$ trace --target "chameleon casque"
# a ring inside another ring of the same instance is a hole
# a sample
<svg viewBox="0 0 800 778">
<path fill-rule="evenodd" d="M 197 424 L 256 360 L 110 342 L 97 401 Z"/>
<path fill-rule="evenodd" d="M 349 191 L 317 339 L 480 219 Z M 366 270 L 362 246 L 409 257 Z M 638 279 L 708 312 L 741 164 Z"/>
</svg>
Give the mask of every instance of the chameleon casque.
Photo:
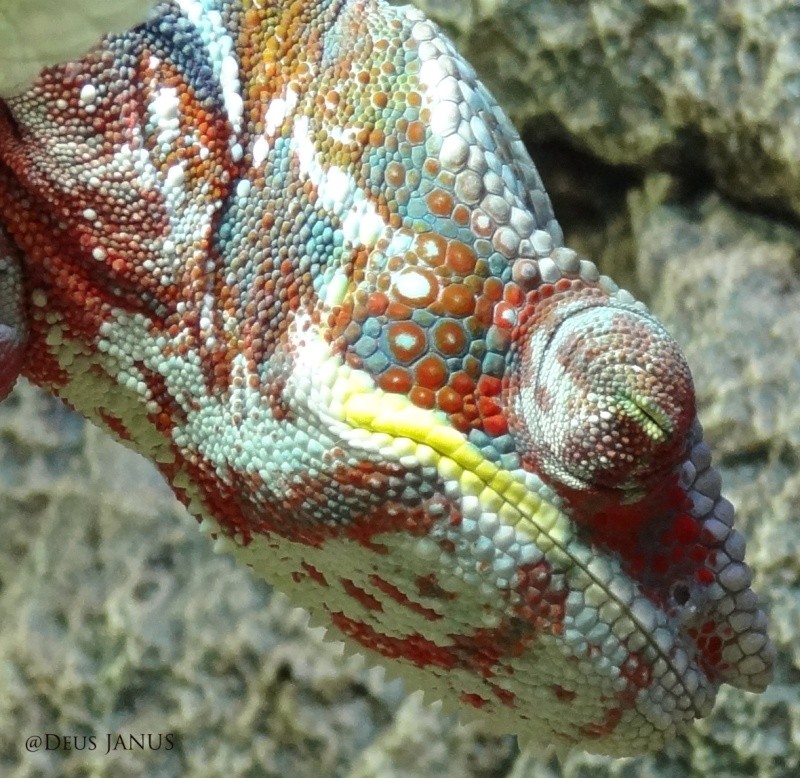
<svg viewBox="0 0 800 778">
<path fill-rule="evenodd" d="M 622 755 L 656 749 L 712 706 L 720 683 L 760 692 L 770 680 L 774 655 L 737 532 L 697 419 L 691 374 L 679 347 L 647 309 L 566 246 L 538 172 L 506 116 L 448 40 L 420 12 L 371 0 L 180 0 L 156 5 L 143 25 L 105 39 L 80 60 L 44 70 L 28 90 L 0 102 L 0 394 L 6 395 L 21 373 L 156 463 L 205 532 L 344 638 L 447 705 L 530 742 Z"/>
</svg>

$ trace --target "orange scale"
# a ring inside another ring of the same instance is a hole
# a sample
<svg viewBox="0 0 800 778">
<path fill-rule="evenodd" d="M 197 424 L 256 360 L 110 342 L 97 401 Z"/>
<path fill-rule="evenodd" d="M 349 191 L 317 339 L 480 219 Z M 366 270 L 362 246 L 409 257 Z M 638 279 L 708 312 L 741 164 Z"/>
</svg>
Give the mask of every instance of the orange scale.
<svg viewBox="0 0 800 778">
<path fill-rule="evenodd" d="M 468 226 L 470 219 L 470 211 L 464 204 L 457 204 L 453 210 L 452 219 L 460 226 Z"/>
<path fill-rule="evenodd" d="M 464 371 L 456 372 L 451 379 L 450 384 L 454 391 L 463 397 L 470 395 L 474 390 L 475 384 L 471 377 Z"/>
<path fill-rule="evenodd" d="M 470 315 L 475 310 L 475 297 L 471 290 L 464 284 L 450 284 L 443 289 L 441 296 L 441 301 L 445 310 L 449 315 L 462 317 Z"/>
<path fill-rule="evenodd" d="M 463 401 L 461 396 L 450 387 L 448 386 L 442 388 L 437 392 L 436 397 L 437 404 L 440 409 L 447 413 L 455 413 L 461 410 L 463 406 Z"/>
<path fill-rule="evenodd" d="M 448 267 L 452 272 L 458 275 L 465 276 L 473 272 L 474 270 L 477 258 L 473 249 L 461 241 L 451 239 L 448 243 L 445 260 Z"/>
<path fill-rule="evenodd" d="M 423 164 L 424 171 L 432 177 L 434 177 L 439 174 L 440 169 L 440 165 L 438 160 L 434 158 L 427 158 Z"/>
<path fill-rule="evenodd" d="M 388 184 L 394 187 L 399 188 L 405 183 L 406 173 L 404 166 L 397 162 L 392 162 L 387 165 L 385 173 L 385 178 Z"/>
<path fill-rule="evenodd" d="M 411 362 L 424 352 L 426 345 L 426 336 L 424 330 L 414 322 L 404 321 L 391 324 L 388 328 L 388 344 L 394 356 L 401 362 Z"/>
<path fill-rule="evenodd" d="M 447 248 L 447 241 L 440 234 L 433 232 L 428 232 L 417 236 L 414 247 L 418 256 L 425 260 L 426 264 L 432 267 L 438 267 L 444 262 Z"/>
<path fill-rule="evenodd" d="M 465 434 L 469 433 L 471 426 L 471 420 L 465 413 L 456 413 L 451 416 L 451 422 L 456 430 Z"/>
<path fill-rule="evenodd" d="M 434 392 L 426 388 L 418 386 L 414 386 L 409 393 L 409 397 L 412 402 L 419 407 L 430 409 L 434 408 L 436 403 L 436 396 Z"/>
<path fill-rule="evenodd" d="M 436 390 L 443 387 L 447 379 L 448 371 L 444 362 L 438 355 L 428 355 L 419 361 L 415 367 L 415 380 L 418 385 L 424 388 L 432 390 Z"/>
<path fill-rule="evenodd" d="M 514 283 L 509 283 L 505 285 L 503 296 L 506 302 L 513 306 L 518 307 L 523 303 L 525 296 L 522 290 Z"/>
<path fill-rule="evenodd" d="M 480 414 L 484 419 L 500 414 L 501 408 L 493 397 L 482 397 L 484 396 L 478 398 L 477 407 Z"/>
<path fill-rule="evenodd" d="M 452 195 L 442 189 L 437 189 L 430 192 L 426 198 L 426 202 L 431 213 L 440 217 L 446 218 L 451 215 L 454 205 L 454 201 Z"/>
<path fill-rule="evenodd" d="M 479 296 L 475 306 L 475 317 L 483 327 L 487 327 L 491 325 L 493 320 L 494 303 L 484 296 Z"/>
<path fill-rule="evenodd" d="M 401 320 L 410 319 L 413 312 L 413 309 L 409 306 L 402 303 L 392 302 L 387 307 L 385 313 L 387 317 L 392 320 Z"/>
<path fill-rule="evenodd" d="M 417 145 L 423 143 L 425 139 L 425 124 L 420 121 L 414 121 L 409 123 L 406 134 L 407 138 L 412 144 Z"/>
<path fill-rule="evenodd" d="M 426 307 L 437 298 L 439 291 L 439 283 L 434 273 L 425 268 L 416 266 L 406 268 L 404 272 L 397 274 L 392 283 L 392 292 L 399 301 L 418 308 Z"/>
<path fill-rule="evenodd" d="M 462 326 L 458 322 L 444 320 L 438 323 L 433 330 L 434 344 L 438 351 L 446 356 L 456 356 L 465 350 L 467 343 L 467 338 Z"/>
<path fill-rule="evenodd" d="M 480 378 L 477 385 L 477 393 L 484 397 L 494 397 L 500 395 L 502 388 L 502 380 L 496 377 L 483 374 Z"/>
</svg>

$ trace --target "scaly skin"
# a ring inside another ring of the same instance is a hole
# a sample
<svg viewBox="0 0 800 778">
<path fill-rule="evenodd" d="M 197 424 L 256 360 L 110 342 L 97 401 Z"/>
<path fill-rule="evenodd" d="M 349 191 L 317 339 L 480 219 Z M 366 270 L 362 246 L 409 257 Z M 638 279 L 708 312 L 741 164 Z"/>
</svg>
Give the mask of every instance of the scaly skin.
<svg viewBox="0 0 800 778">
<path fill-rule="evenodd" d="M 328 0 L 260 3 L 184 0 L 161 6 L 150 23 L 104 42 L 81 61 L 47 70 L 25 94 L 7 100 L 0 119 L 0 390 L 7 392 L 19 370 L 156 463 L 205 531 L 344 637 L 430 694 L 526 740 L 620 755 L 656 749 L 694 718 L 709 713 L 721 682 L 760 692 L 770 679 L 773 652 L 743 558 L 744 547 L 697 423 L 691 374 L 678 346 L 646 308 L 566 247 L 539 176 L 506 116 L 436 27 L 411 8 L 393 9 L 376 0 Z"/>
</svg>

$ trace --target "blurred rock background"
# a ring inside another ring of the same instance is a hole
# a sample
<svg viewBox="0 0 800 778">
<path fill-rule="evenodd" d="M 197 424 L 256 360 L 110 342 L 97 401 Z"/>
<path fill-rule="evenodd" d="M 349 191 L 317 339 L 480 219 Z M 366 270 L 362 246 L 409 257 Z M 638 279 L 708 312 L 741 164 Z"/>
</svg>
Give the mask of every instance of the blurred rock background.
<svg viewBox="0 0 800 778">
<path fill-rule="evenodd" d="M 306 628 L 304 616 L 225 556 L 216 556 L 151 466 L 32 387 L 22 384 L 0 409 L 0 511 L 4 532 L 0 558 L 0 774 L 12 776 L 219 776 L 533 778 L 600 776 L 796 776 L 800 771 L 800 151 L 800 6 L 793 0 L 420 0 L 417 4 L 446 28 L 521 129 L 553 199 L 568 242 L 650 305 L 684 347 L 694 373 L 704 428 L 745 536 L 758 590 L 767 603 L 779 654 L 775 683 L 760 697 L 723 687 L 714 713 L 659 755 L 617 761 L 574 752 L 561 765 L 549 754 L 520 753 L 514 738 L 494 738 L 424 705 L 413 695 Z M 173 733 L 173 748 L 106 752 L 105 733 Z M 97 736 L 96 750 L 25 751 L 26 736 L 45 733 Z"/>
</svg>

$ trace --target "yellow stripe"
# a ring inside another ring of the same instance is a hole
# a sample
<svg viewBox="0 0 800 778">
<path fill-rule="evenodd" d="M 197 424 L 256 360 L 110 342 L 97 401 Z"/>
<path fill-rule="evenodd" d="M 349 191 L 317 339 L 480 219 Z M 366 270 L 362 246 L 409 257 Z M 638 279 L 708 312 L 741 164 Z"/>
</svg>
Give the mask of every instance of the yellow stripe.
<svg viewBox="0 0 800 778">
<path fill-rule="evenodd" d="M 343 393 L 342 404 L 344 421 L 351 426 L 396 438 L 406 438 L 421 446 L 432 449 L 435 454 L 426 451 L 428 461 L 435 459 L 438 472 L 445 480 L 457 480 L 464 494 L 478 495 L 482 507 L 498 514 L 503 522 L 515 525 L 521 521 L 533 537 L 553 529 L 560 514 L 557 509 L 529 491 L 507 471 L 500 468 L 483 456 L 479 449 L 470 443 L 466 436 L 449 425 L 440 413 L 414 406 L 404 395 L 386 393 L 378 388 L 366 389 L 362 381 L 353 380 L 348 375 L 348 386 Z"/>
</svg>

